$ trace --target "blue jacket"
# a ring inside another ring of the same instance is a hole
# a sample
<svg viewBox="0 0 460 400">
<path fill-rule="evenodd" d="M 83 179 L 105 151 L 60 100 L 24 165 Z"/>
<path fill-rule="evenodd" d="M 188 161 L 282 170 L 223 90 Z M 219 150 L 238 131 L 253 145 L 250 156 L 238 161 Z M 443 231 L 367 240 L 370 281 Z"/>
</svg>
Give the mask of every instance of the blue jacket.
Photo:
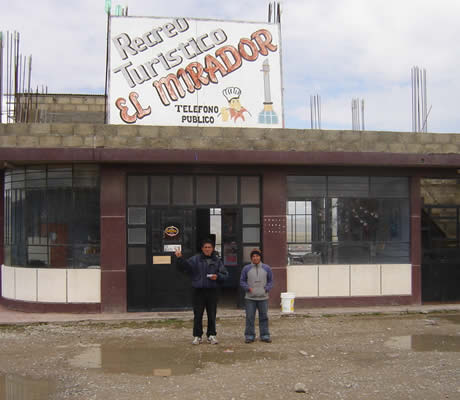
<svg viewBox="0 0 460 400">
<path fill-rule="evenodd" d="M 214 253 L 212 254 L 210 263 L 208 265 L 206 258 L 202 252 L 198 254 L 193 256 L 186 260 L 182 256 L 177 259 L 178 266 L 191 274 L 192 284 L 192 288 L 217 288 L 219 283 L 228 278 L 228 272 L 220 258 Z M 217 280 L 213 281 L 207 277 L 207 274 L 217 274 Z"/>
</svg>

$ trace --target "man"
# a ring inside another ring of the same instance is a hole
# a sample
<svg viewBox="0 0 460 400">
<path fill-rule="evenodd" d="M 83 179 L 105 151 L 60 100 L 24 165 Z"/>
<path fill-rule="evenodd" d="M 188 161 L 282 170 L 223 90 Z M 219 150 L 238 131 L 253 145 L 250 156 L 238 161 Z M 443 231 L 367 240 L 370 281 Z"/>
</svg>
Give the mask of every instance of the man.
<svg viewBox="0 0 460 400">
<path fill-rule="evenodd" d="M 211 240 L 205 239 L 202 244 L 200 253 L 186 260 L 183 258 L 180 250 L 176 250 L 175 254 L 177 258 L 178 266 L 191 274 L 193 291 L 193 303 L 194 319 L 193 334 L 194 338 L 192 344 L 197 345 L 202 343 L 203 325 L 202 319 L 205 308 L 208 320 L 207 331 L 207 341 L 211 344 L 218 344 L 216 337 L 216 325 L 217 297 L 218 283 L 225 280 L 228 276 L 228 272 L 220 259 L 214 251 L 214 245 Z"/>
<path fill-rule="evenodd" d="M 264 342 L 271 343 L 269 330 L 268 311 L 268 304 L 269 292 L 273 285 L 272 272 L 270 266 L 262 263 L 261 258 L 262 254 L 260 250 L 254 249 L 250 254 L 251 260 L 251 264 L 246 265 L 241 272 L 240 281 L 240 285 L 245 291 L 246 326 L 245 329 L 245 343 L 253 343 L 255 339 L 255 316 L 257 308 L 259 315 L 259 320 L 260 340 Z"/>
</svg>

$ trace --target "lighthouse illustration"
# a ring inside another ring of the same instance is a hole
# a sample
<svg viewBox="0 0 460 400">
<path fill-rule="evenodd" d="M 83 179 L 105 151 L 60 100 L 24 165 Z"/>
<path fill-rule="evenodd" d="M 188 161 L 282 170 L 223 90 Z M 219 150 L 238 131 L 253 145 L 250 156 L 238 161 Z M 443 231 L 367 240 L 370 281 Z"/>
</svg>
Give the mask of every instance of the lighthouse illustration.
<svg viewBox="0 0 460 400">
<path fill-rule="evenodd" d="M 270 80 L 270 68 L 268 58 L 262 63 L 262 68 L 264 84 L 264 101 L 263 106 L 264 104 L 263 110 L 259 114 L 258 118 L 258 122 L 262 124 L 278 124 L 278 117 L 273 109 L 273 102 L 271 101 Z"/>
</svg>

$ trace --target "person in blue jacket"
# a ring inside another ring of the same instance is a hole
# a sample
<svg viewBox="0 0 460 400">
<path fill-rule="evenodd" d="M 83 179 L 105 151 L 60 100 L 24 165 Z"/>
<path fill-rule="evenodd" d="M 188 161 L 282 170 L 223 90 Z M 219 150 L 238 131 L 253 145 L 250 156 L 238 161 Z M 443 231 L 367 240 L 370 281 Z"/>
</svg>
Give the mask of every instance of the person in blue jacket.
<svg viewBox="0 0 460 400">
<path fill-rule="evenodd" d="M 246 325 L 245 328 L 245 343 L 253 343 L 255 339 L 255 315 L 257 309 L 259 314 L 259 322 L 260 340 L 264 342 L 271 343 L 269 328 L 268 307 L 269 292 L 273 286 L 273 282 L 272 271 L 269 265 L 262 263 L 261 258 L 262 254 L 259 249 L 255 249 L 250 252 L 251 264 L 246 265 L 241 272 L 240 281 L 240 285 L 245 292 Z"/>
<path fill-rule="evenodd" d="M 176 250 L 175 254 L 177 258 L 178 267 L 183 269 L 191 274 L 193 291 L 193 305 L 194 317 L 193 334 L 194 338 L 192 344 L 197 345 L 202 342 L 203 328 L 203 317 L 205 308 L 208 320 L 207 331 L 207 341 L 211 344 L 218 344 L 216 336 L 216 318 L 218 295 L 218 283 L 224 281 L 228 276 L 228 272 L 223 263 L 214 250 L 214 245 L 211 240 L 205 239 L 202 243 L 200 253 L 185 260 L 180 250 Z"/>
</svg>

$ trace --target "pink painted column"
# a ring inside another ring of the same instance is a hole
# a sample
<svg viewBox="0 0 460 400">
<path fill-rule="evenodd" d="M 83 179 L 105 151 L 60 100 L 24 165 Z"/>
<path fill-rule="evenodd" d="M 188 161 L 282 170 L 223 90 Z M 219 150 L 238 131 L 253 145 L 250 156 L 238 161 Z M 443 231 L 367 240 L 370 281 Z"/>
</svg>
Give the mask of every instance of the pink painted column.
<svg viewBox="0 0 460 400">
<path fill-rule="evenodd" d="M 263 260 L 266 264 L 270 265 L 273 271 L 274 282 L 274 286 L 270 294 L 270 306 L 280 306 L 280 296 L 281 292 L 285 292 L 287 287 L 287 278 L 286 274 L 287 258 L 286 229 L 286 175 L 277 171 L 269 171 L 264 173 L 263 178 L 262 204 L 263 214 Z"/>
</svg>

